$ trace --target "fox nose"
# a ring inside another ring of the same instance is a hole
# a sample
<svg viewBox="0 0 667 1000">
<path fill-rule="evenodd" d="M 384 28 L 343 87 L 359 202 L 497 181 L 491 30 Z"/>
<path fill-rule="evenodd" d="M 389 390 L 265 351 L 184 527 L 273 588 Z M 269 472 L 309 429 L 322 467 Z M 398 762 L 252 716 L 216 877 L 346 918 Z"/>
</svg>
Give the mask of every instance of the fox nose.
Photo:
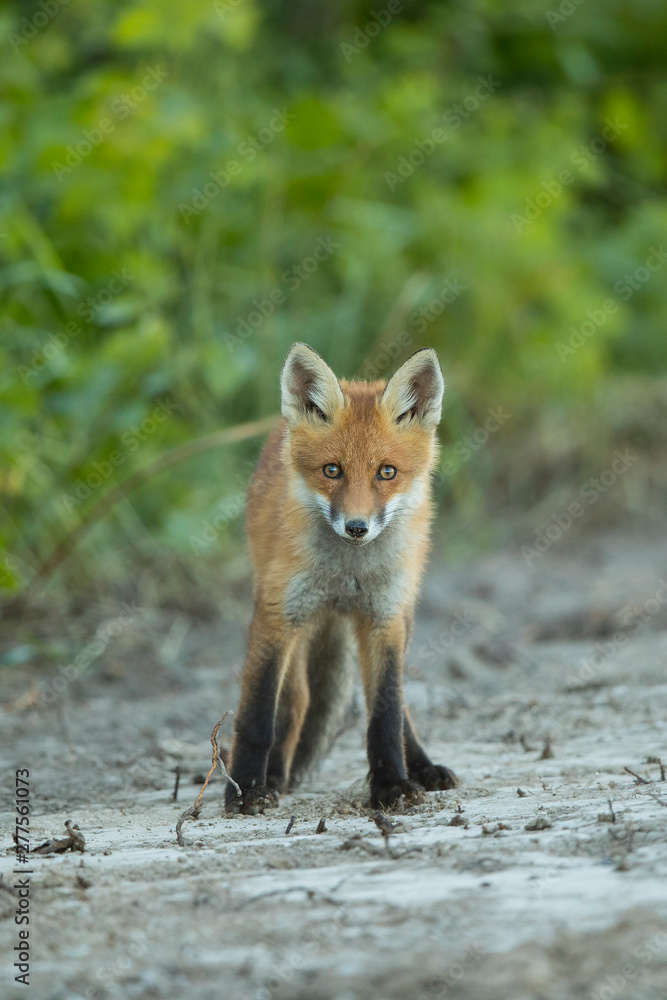
<svg viewBox="0 0 667 1000">
<path fill-rule="evenodd" d="M 369 529 L 368 524 L 362 520 L 348 520 L 345 525 L 345 530 L 347 535 L 352 538 L 360 538 L 367 534 Z"/>
</svg>

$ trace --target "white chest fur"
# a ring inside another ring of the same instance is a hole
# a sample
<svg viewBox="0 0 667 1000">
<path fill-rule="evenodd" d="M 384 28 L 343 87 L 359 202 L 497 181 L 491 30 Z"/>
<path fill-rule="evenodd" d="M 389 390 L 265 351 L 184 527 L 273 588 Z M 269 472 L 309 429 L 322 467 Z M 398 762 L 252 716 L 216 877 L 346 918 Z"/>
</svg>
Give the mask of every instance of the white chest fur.
<svg viewBox="0 0 667 1000">
<path fill-rule="evenodd" d="M 338 536 L 328 524 L 322 523 L 316 528 L 308 545 L 308 566 L 294 575 L 288 585 L 283 609 L 286 617 L 294 624 L 301 624 L 324 608 L 347 614 L 354 612 L 362 613 L 378 624 L 386 623 L 394 617 L 410 591 L 409 581 L 404 565 L 405 536 L 402 524 L 389 524 L 379 537 L 363 546 L 353 545 Z"/>
</svg>

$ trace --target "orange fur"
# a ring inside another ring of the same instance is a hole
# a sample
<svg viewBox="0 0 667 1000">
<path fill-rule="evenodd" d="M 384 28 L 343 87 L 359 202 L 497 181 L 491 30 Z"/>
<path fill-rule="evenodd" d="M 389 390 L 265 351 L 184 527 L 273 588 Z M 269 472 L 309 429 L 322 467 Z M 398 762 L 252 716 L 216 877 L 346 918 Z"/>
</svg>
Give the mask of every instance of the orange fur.
<svg viewBox="0 0 667 1000">
<path fill-rule="evenodd" d="M 308 672 L 309 645 L 324 617 L 340 610 L 353 621 L 358 642 L 371 737 L 391 746 L 390 728 L 399 747 L 386 790 L 376 773 L 376 799 L 397 797 L 408 782 L 405 761 L 418 754 L 434 769 L 417 743 L 408 718 L 404 728 L 401 697 L 402 663 L 428 547 L 428 532 L 432 511 L 428 481 L 438 453 L 435 432 L 442 392 L 442 378 L 433 352 L 414 355 L 388 386 L 383 382 L 337 381 L 324 362 L 304 345 L 294 345 L 283 375 L 283 404 L 287 419 L 268 438 L 248 493 L 247 528 L 254 574 L 255 608 L 231 760 L 231 772 L 245 792 L 241 807 L 249 811 L 266 805 L 265 759 L 271 749 L 270 771 L 277 769 L 276 786 L 286 785 L 309 703 Z M 357 546 L 345 537 L 345 526 L 351 518 L 374 524 L 377 537 Z M 342 470 L 340 478 L 327 478 L 323 469 L 333 463 Z M 383 466 L 396 468 L 395 479 L 378 477 Z M 382 581 L 381 594 L 374 593 L 375 579 Z M 372 783 L 374 753 L 369 742 Z M 408 414 L 396 413 L 401 404 L 409 408 Z M 358 601 L 354 599 L 354 584 L 361 590 Z M 413 744 L 402 746 L 412 733 Z"/>
</svg>

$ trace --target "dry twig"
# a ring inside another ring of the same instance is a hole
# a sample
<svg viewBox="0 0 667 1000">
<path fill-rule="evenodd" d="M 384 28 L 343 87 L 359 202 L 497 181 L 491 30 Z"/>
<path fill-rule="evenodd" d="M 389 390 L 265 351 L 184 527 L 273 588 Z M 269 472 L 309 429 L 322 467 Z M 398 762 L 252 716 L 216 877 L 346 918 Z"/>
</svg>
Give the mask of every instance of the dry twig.
<svg viewBox="0 0 667 1000">
<path fill-rule="evenodd" d="M 220 749 L 217 742 L 217 733 L 230 714 L 228 710 L 214 727 L 210 739 L 212 747 L 212 763 L 195 802 L 181 814 L 176 825 L 176 835 L 179 846 L 184 846 L 184 841 L 182 833 L 182 827 L 185 820 L 198 818 L 204 793 L 215 770 L 216 766 L 220 766 L 223 776 L 235 786 L 238 797 L 242 795 L 240 787 L 228 773 L 222 759 Z"/>
<path fill-rule="evenodd" d="M 31 851 L 32 854 L 48 855 L 59 853 L 64 853 L 69 850 L 70 851 L 85 852 L 85 839 L 78 826 L 67 819 L 65 825 L 67 832 L 67 836 L 59 839 L 50 839 Z"/>
<path fill-rule="evenodd" d="M 626 766 L 624 769 L 627 773 L 631 774 L 636 780 L 636 784 L 644 784 L 648 785 L 650 782 Z"/>
<path fill-rule="evenodd" d="M 181 773 L 181 769 L 180 765 L 176 765 L 174 769 L 175 773 L 175 780 L 174 789 L 171 797 L 171 801 L 176 802 L 178 794 Z"/>
<path fill-rule="evenodd" d="M 660 780 L 665 782 L 666 778 L 666 772 L 665 765 L 662 763 L 661 758 L 653 756 L 648 756 L 646 762 L 650 764 L 657 764 L 660 769 Z"/>
</svg>

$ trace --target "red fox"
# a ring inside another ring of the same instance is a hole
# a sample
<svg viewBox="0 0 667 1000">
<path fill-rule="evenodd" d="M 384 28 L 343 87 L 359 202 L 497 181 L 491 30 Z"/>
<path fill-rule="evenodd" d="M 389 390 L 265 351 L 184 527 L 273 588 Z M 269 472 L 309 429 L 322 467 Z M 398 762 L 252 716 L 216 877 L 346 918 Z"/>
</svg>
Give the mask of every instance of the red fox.
<svg viewBox="0 0 667 1000">
<path fill-rule="evenodd" d="M 230 759 L 230 773 L 243 794 L 227 783 L 226 800 L 228 810 L 254 814 L 277 802 L 277 793 L 293 786 L 330 745 L 342 722 L 353 692 L 352 637 L 356 639 L 367 709 L 367 742 L 371 805 L 389 809 L 402 795 L 407 802 L 419 800 L 425 790 L 454 788 L 457 780 L 449 769 L 432 763 L 417 738 L 402 695 L 403 664 L 428 547 L 431 516 L 430 475 L 437 457 L 436 428 L 440 420 L 444 383 L 436 352 L 425 348 L 412 355 L 387 382 L 339 381 L 317 352 L 299 342 L 289 352 L 281 374 L 282 422 L 267 440 L 248 492 L 247 527 L 254 573 L 255 606 Z"/>
</svg>

